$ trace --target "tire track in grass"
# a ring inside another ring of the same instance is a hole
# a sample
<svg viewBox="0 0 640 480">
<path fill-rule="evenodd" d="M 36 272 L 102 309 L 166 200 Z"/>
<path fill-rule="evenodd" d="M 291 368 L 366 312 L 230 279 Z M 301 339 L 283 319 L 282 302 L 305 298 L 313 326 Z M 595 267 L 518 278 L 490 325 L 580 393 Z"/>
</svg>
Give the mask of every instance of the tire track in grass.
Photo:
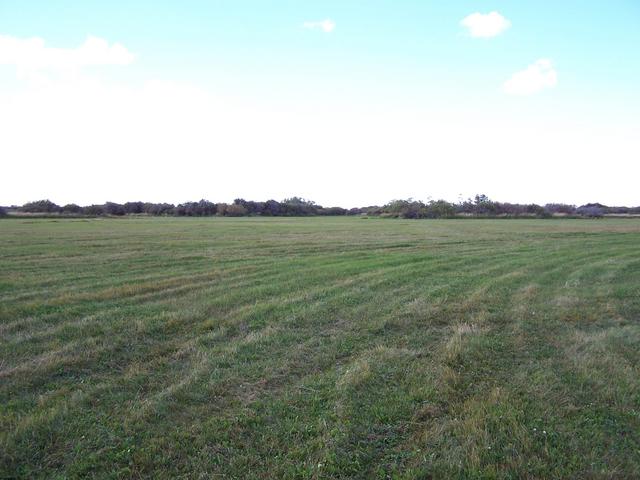
<svg viewBox="0 0 640 480">
<path fill-rule="evenodd" d="M 383 275 L 385 274 L 385 272 L 381 272 L 378 274 Z M 388 281 L 388 280 L 387 279 L 387 281 Z"/>
<path fill-rule="evenodd" d="M 554 463 L 552 459 L 544 448 L 540 447 L 538 440 L 534 436 L 534 431 L 522 423 L 527 421 L 521 410 L 515 412 L 513 428 L 519 433 L 514 435 L 513 438 L 518 438 L 518 447 L 517 451 L 539 465 L 549 465 Z M 481 471 L 486 468 L 491 464 L 492 459 L 491 455 L 488 455 L 486 449 L 477 449 L 470 451 L 470 463 L 467 468 L 472 469 L 466 471 Z M 521 471 L 526 471 L 526 467 L 522 463 L 521 457 L 514 456 L 508 469 Z M 592 258 L 592 264 L 583 264 L 578 267 L 575 262 L 571 262 L 576 270 L 587 269 L 592 268 L 594 264 L 598 265 L 602 263 L 602 259 L 594 262 Z M 512 337 L 512 332 L 508 331 L 506 338 L 509 343 L 513 343 Z M 531 295 L 531 290 L 524 289 L 519 292 L 523 295 Z M 539 278 L 533 277 L 532 280 L 534 285 L 539 282 Z M 517 349 L 523 345 L 516 342 L 513 346 Z M 507 397 L 511 396 L 515 393 L 517 395 L 522 392 L 507 393 Z M 565 275 L 570 276 L 573 271 L 568 271 Z M 515 369 L 518 370 L 518 362 L 515 362 Z M 511 368 L 514 368 L 513 362 L 510 362 Z M 487 438 L 482 443 L 487 444 Z M 526 300 L 520 297 L 519 301 Z M 486 423 L 486 417 L 482 420 Z M 487 413 L 482 414 L 484 418 Z M 556 409 L 560 406 L 556 404 Z M 499 408 L 504 410 L 504 406 Z M 524 409 L 526 407 L 522 406 L 520 408 Z M 530 344 L 526 347 L 531 348 Z M 533 472 L 532 475 L 538 475 Z"/>
<path fill-rule="evenodd" d="M 426 261 L 412 265 L 408 261 L 403 268 L 383 270 L 380 277 L 368 277 L 361 271 L 353 277 L 362 284 L 343 285 L 335 283 L 336 290 L 327 292 L 320 289 L 322 281 L 333 283 L 345 273 L 339 271 L 332 277 L 310 272 L 314 279 L 307 279 L 301 276 L 288 284 L 281 283 L 285 277 L 274 274 L 264 276 L 264 282 L 279 283 L 288 291 L 279 293 L 269 288 L 262 288 L 257 284 L 248 290 L 237 295 L 229 295 L 222 301 L 204 302 L 211 317 L 216 316 L 219 310 L 229 322 L 230 329 L 225 333 L 216 328 L 215 322 L 206 327 L 214 330 L 189 330 L 189 323 L 200 325 L 206 321 L 199 320 L 202 310 L 199 308 L 183 317 L 172 320 L 175 331 L 162 327 L 155 331 L 156 338 L 144 336 L 132 339 L 131 345 L 140 350 L 132 357 L 126 352 L 115 351 L 114 362 L 122 363 L 118 366 L 119 372 L 139 372 L 134 381 L 121 375 L 91 370 L 86 378 L 102 383 L 103 390 L 92 390 L 85 396 L 84 390 L 75 392 L 66 399 L 67 405 L 55 399 L 49 404 L 59 409 L 55 420 L 47 419 L 44 411 L 42 420 L 37 419 L 25 429 L 23 439 L 15 438 L 10 447 L 11 455 L 20 455 L 20 444 L 25 446 L 30 432 L 35 432 L 40 435 L 48 431 L 53 443 L 45 445 L 37 455 L 43 455 L 45 462 L 57 459 L 54 464 L 60 472 L 81 471 L 82 456 L 90 455 L 87 445 L 94 445 L 99 453 L 94 459 L 94 463 L 99 469 L 125 467 L 129 458 L 115 459 L 109 455 L 116 448 L 126 448 L 125 441 L 134 441 L 143 448 L 155 448 L 156 457 L 149 453 L 146 473 L 153 472 L 161 463 L 154 463 L 151 459 L 162 456 L 160 445 L 169 449 L 172 461 L 164 467 L 174 473 L 207 468 L 209 472 L 225 472 L 232 475 L 242 471 L 236 470 L 252 465 L 253 470 L 243 470 L 248 476 L 270 475 L 287 472 L 285 464 L 299 457 L 314 436 L 290 436 L 286 430 L 290 428 L 301 428 L 299 421 L 293 418 L 294 412 L 283 402 L 279 408 L 276 398 L 285 403 L 291 391 L 299 391 L 300 382 L 312 381 L 315 369 L 319 369 L 318 374 L 325 373 L 331 375 L 332 369 L 341 368 L 358 358 L 359 352 L 377 352 L 375 345 L 383 341 L 389 352 L 395 352 L 408 342 L 418 346 L 422 333 L 417 322 L 421 315 L 420 310 L 407 322 L 396 325 L 388 321 L 395 318 L 395 313 L 417 297 L 433 295 L 438 298 L 450 294 L 450 302 L 454 303 L 468 297 L 472 298 L 467 306 L 446 308 L 432 312 L 441 322 L 430 322 L 431 331 L 440 333 L 432 338 L 424 337 L 428 341 L 449 342 L 449 334 L 460 335 L 461 353 L 468 347 L 465 342 L 469 341 L 481 353 L 485 344 L 474 345 L 476 332 L 463 321 L 478 316 L 488 315 L 484 319 L 493 328 L 488 332 L 478 332 L 484 335 L 493 334 L 495 328 L 500 335 L 508 320 L 502 311 L 501 299 L 522 294 L 521 290 L 537 271 L 533 265 L 528 265 L 525 258 L 520 262 L 517 255 L 507 256 L 501 260 L 499 255 L 492 252 L 485 258 L 473 258 L 483 254 L 480 248 L 472 252 L 457 250 L 449 250 L 444 254 L 464 256 L 471 264 L 459 263 L 459 277 L 446 278 L 452 274 L 444 265 L 436 269 Z M 194 419 L 209 418 L 199 416 L 213 413 L 206 402 L 207 385 L 201 385 L 211 367 L 208 363 L 201 364 L 202 358 L 200 352 L 205 352 L 208 358 L 213 355 L 215 365 L 225 361 L 225 369 L 218 373 L 216 388 L 226 388 L 225 397 L 228 401 L 243 400 L 239 403 L 219 403 L 225 418 L 219 425 L 224 426 L 223 421 L 229 421 L 232 429 L 229 440 L 240 443 L 249 436 L 255 449 L 252 453 L 257 462 L 243 464 L 241 450 L 216 450 L 231 467 L 212 465 L 207 443 L 206 426 L 216 426 L 213 422 L 202 426 L 193 423 Z M 93 402 L 118 392 L 117 398 L 131 401 L 134 406 L 149 394 L 163 392 L 168 387 L 167 393 L 156 398 L 160 406 L 175 407 L 165 413 L 174 421 L 173 426 L 194 441 L 184 445 L 171 445 L 170 440 L 180 440 L 179 436 L 163 435 L 161 419 L 150 417 L 148 425 L 142 425 L 133 417 L 128 426 L 117 426 L 120 421 L 129 418 L 117 409 L 117 404 L 107 402 L 96 406 Z M 493 390 L 486 396 L 487 402 L 480 396 L 471 397 L 460 408 L 468 421 L 455 424 L 459 435 L 471 428 L 486 426 L 498 428 L 497 432 L 508 431 L 511 427 L 500 429 L 500 424 L 490 423 L 503 412 L 510 413 L 508 407 L 513 398 L 511 390 Z M 212 292 L 221 293 L 220 286 L 208 285 L 197 289 L 173 302 L 161 297 L 162 293 L 125 300 L 131 307 L 166 308 L 174 311 L 190 302 L 199 303 Z M 380 452 L 373 455 L 373 469 L 377 465 L 382 472 L 396 458 L 385 443 L 364 439 L 380 447 Z M 82 448 L 73 455 L 66 455 L 54 441 L 63 438 L 74 439 Z M 440 472 L 453 472 L 445 466 L 456 465 L 449 445 L 444 444 L 440 458 Z M 85 426 L 88 419 L 97 431 L 92 433 L 91 443 L 82 442 L 72 428 Z M 272 425 L 273 429 L 290 442 L 285 444 L 278 440 L 278 434 L 270 435 L 260 428 L 269 424 L 269 413 L 284 422 L 281 428 L 277 422 Z M 533 250 L 520 249 L 519 254 L 525 257 L 534 253 L 534 261 L 543 260 L 548 253 L 543 250 L 545 243 L 540 241 L 540 255 Z M 452 283 L 449 293 L 445 287 L 431 289 L 416 285 L 421 279 L 438 283 Z M 151 380 L 155 383 L 143 396 L 135 396 L 134 392 L 144 380 Z M 313 336 L 326 329 L 329 339 L 335 340 L 335 345 L 330 344 L 327 350 L 322 350 L 326 345 L 325 340 L 320 341 Z M 497 460 L 476 449 L 475 462 L 480 465 L 488 459 L 496 466 Z M 239 348 L 220 360 L 215 353 L 233 344 Z M 111 445 L 107 442 L 100 432 L 110 429 L 117 435 Z M 461 330 L 452 330 L 448 323 L 458 314 L 463 314 L 462 320 L 458 319 Z M 137 472 L 145 472 L 142 457 L 138 456 L 132 460 Z M 178 463 L 186 459 L 191 459 L 191 470 L 182 470 L 172 462 Z M 100 307 L 113 308 L 116 313 L 120 307 L 116 302 L 104 302 Z M 481 288 L 474 288 L 496 278 L 500 279 L 493 286 Z M 523 268 L 524 277 L 510 277 L 510 272 Z M 485 243 L 482 248 L 494 248 L 498 245 L 505 246 L 504 242 Z M 505 418 L 506 425 L 518 425 L 507 422 L 520 422 L 518 416 Z M 305 288 L 313 289 L 316 294 L 306 298 L 302 294 Z M 24 457 L 23 465 L 36 465 L 36 460 Z M 556 278 L 549 276 L 535 283 L 554 282 Z M 238 309 L 221 310 L 224 304 L 234 304 Z M 257 309 L 253 308 L 260 299 L 266 299 L 265 305 Z M 352 342 L 351 350 L 345 350 L 340 342 Z M 371 353 L 372 358 L 387 358 L 384 353 Z M 302 409 L 302 414 L 314 419 L 313 412 Z M 551 261 L 547 261 L 546 272 L 556 265 Z M 149 427 L 148 436 L 143 435 L 139 429 Z M 385 432 L 375 432 L 380 439 L 384 441 Z M 503 262 L 501 267 L 494 269 L 496 262 Z M 268 383 L 259 382 L 266 374 Z M 239 415 L 242 420 L 233 421 L 234 415 Z M 511 332 L 507 331 L 504 334 L 509 341 Z M 110 411 L 116 420 L 108 420 Z M 512 463 L 507 468 L 516 468 L 518 464 Z M 183 405 L 184 409 L 176 411 L 177 405 Z M 355 448 L 351 443 L 346 443 L 346 448 Z M 386 395 L 387 384 L 383 382 L 383 388 Z M 503 368 L 495 371 L 505 375 Z M 272 408 L 266 402 L 275 401 Z M 445 266 L 447 258 L 443 255 L 442 260 Z M 205 339 L 204 345 L 198 343 L 200 339 Z M 391 368 L 395 367 L 394 362 L 388 362 Z M 396 434 L 403 438 L 403 430 Z M 291 348 L 298 342 L 299 349 Z M 373 379 L 379 375 L 374 370 Z M 486 470 L 484 474 L 489 475 L 492 471 Z M 154 312 L 149 308 L 148 312 L 151 316 Z M 321 476 L 322 470 L 314 472 Z M 144 315 L 139 320 L 146 322 Z M 93 382 L 88 389 L 95 388 Z M 578 264 L 581 260 L 577 259 L 573 263 Z M 151 322 L 148 328 L 155 328 Z M 407 383 L 400 375 L 400 381 Z M 240 380 L 234 385 L 233 379 Z M 389 353 L 390 358 L 398 358 Z M 234 372 L 229 368 L 239 368 Z M 195 367 L 195 375 L 190 367 Z M 258 444 L 261 438 L 264 445 Z M 165 368 L 166 376 L 161 373 Z M 164 294 L 170 296 L 172 291 Z M 144 364 L 139 368 L 137 363 Z M 149 364 L 156 366 L 147 368 Z M 34 416 L 39 417 L 36 410 Z"/>
<path fill-rule="evenodd" d="M 460 455 L 467 463 L 462 463 L 458 475 L 469 469 L 481 469 L 490 464 L 487 448 L 495 443 L 495 438 L 482 437 L 483 428 L 487 428 L 488 410 L 483 410 L 482 420 L 472 417 L 478 409 L 495 408 L 502 410 L 507 407 L 505 401 L 512 394 L 501 390 L 490 383 L 483 387 L 481 378 L 469 377 L 469 373 L 454 367 L 460 363 L 464 364 L 464 351 L 470 347 L 464 346 L 471 341 L 477 343 L 482 336 L 492 336 L 503 337 L 500 343 L 505 347 L 511 343 L 510 332 L 495 331 L 496 319 L 489 322 L 485 321 L 478 324 L 473 317 L 458 324 L 449 340 L 444 345 L 442 353 L 446 365 L 443 372 L 445 384 L 449 386 L 447 406 L 435 404 L 426 404 L 427 432 L 433 432 L 433 428 L 443 428 L 456 438 L 479 441 L 479 444 L 461 442 L 458 448 L 462 449 Z M 521 304 L 536 293 L 528 287 L 537 284 L 539 278 L 528 268 L 517 277 L 519 281 L 512 285 L 502 296 L 490 298 L 485 303 L 491 303 L 497 300 L 498 304 L 513 303 Z M 529 449 L 529 439 L 518 412 L 515 412 L 508 430 L 514 432 L 521 449 Z M 484 284 L 473 294 L 469 296 L 470 300 L 477 303 L 486 296 L 476 294 L 498 289 L 503 282 L 513 282 L 514 277 L 506 275 L 501 279 Z M 501 364 L 492 359 L 490 372 L 493 377 L 497 373 L 495 368 Z M 465 392 L 465 387 L 471 380 L 471 385 L 480 385 L 480 390 L 475 389 Z M 509 468 L 516 468 L 519 462 L 518 457 L 512 457 L 512 462 Z M 414 453 L 425 461 L 430 452 L 422 454 L 420 450 Z M 438 461 L 437 457 L 429 461 L 433 470 Z M 419 428 L 416 433 L 421 437 L 423 432 Z M 449 475 L 455 475 L 455 470 L 450 470 Z M 491 329 L 487 330 L 487 325 L 494 325 Z M 492 358 L 498 351 L 492 350 Z M 432 448 L 438 450 L 437 442 Z M 442 436 L 443 430 L 436 435 Z M 499 355 L 504 355 L 508 348 Z M 522 310 L 515 310 L 516 314 Z M 475 369 L 470 373 L 477 373 Z M 501 374 L 508 375 L 508 371 Z M 428 469 L 423 471 L 437 471 Z M 540 269 L 543 273 L 545 268 Z"/>
<path fill-rule="evenodd" d="M 159 298 L 164 299 L 170 294 L 178 294 L 183 295 L 195 293 L 201 288 L 208 288 L 210 285 L 209 279 L 219 280 L 220 289 L 239 290 L 263 283 L 264 271 L 256 271 L 249 275 L 243 270 L 235 271 L 234 269 L 233 273 L 237 273 L 241 280 L 236 283 L 223 283 L 225 271 L 219 271 L 202 276 L 197 282 L 185 283 L 182 278 L 172 279 L 169 285 L 179 284 L 181 286 L 175 287 L 163 288 L 158 291 L 154 291 L 147 293 L 135 294 L 129 297 L 124 297 L 126 302 L 118 302 L 113 308 L 120 308 L 124 305 L 139 302 L 148 302 Z M 322 268 L 328 271 L 342 264 L 352 265 L 354 261 L 346 260 L 342 260 L 334 263 L 328 262 L 328 265 L 322 265 Z M 3 333 L 15 326 L 21 326 L 21 321 L 17 320 L 8 325 L 0 326 L 0 331 L 4 329 Z M 289 276 L 292 272 L 285 272 L 276 276 L 272 276 L 271 280 L 278 281 Z M 207 294 L 217 294 L 218 290 L 209 290 Z M 276 264 L 273 266 L 277 269 L 280 265 Z M 70 312 L 63 312 L 64 317 Z M 37 320 L 41 323 L 42 317 Z M 200 279 L 206 280 L 202 283 Z M 103 307 L 101 311 L 106 311 Z"/>
<path fill-rule="evenodd" d="M 209 282 L 200 283 L 187 284 L 180 287 L 167 289 L 147 294 L 138 294 L 127 298 L 127 304 L 138 302 L 149 302 L 158 298 L 164 300 L 168 294 L 179 294 L 183 295 L 194 294 L 201 288 L 209 288 Z M 248 287 L 263 284 L 262 272 L 258 271 L 250 275 L 241 270 L 241 282 L 234 284 L 222 283 L 222 277 L 219 281 L 221 289 L 228 289 L 234 291 L 247 291 Z M 341 265 L 353 265 L 353 261 L 348 259 L 326 264 L 323 264 L 313 271 L 322 270 L 334 275 L 335 268 Z M 110 315 L 113 310 L 122 309 L 123 303 L 119 302 L 111 308 L 100 308 L 101 317 L 95 317 L 96 322 L 101 321 Z M 44 330 L 51 336 L 69 327 L 69 321 L 62 323 L 58 323 L 52 328 Z M 275 285 L 290 275 L 289 271 L 270 279 L 270 283 Z M 16 335 L 21 336 L 20 332 L 30 325 L 23 325 L 19 321 L 5 326 L 5 330 L 11 331 L 12 325 L 18 325 L 22 327 Z M 87 326 L 86 315 L 75 322 L 82 326 Z M 369 268 L 375 268 L 389 263 L 389 262 L 365 265 Z M 210 277 L 206 275 L 204 279 L 221 277 L 223 272 L 217 272 Z M 218 289 L 206 291 L 207 295 L 218 295 Z M 36 335 L 44 341 L 47 337 L 47 333 Z M 241 299 L 232 299 L 233 302 L 225 300 L 219 303 L 233 303 Z M 34 321 L 42 322 L 42 318 L 33 317 Z M 18 337 L 24 340 L 29 340 L 33 337 Z M 62 316 L 67 317 L 69 312 L 63 312 Z M 324 279 L 319 279 L 316 283 L 321 283 Z M 244 281 L 250 279 L 255 281 Z"/>
<path fill-rule="evenodd" d="M 354 353 L 355 356 L 356 353 L 358 352 Z"/>
</svg>

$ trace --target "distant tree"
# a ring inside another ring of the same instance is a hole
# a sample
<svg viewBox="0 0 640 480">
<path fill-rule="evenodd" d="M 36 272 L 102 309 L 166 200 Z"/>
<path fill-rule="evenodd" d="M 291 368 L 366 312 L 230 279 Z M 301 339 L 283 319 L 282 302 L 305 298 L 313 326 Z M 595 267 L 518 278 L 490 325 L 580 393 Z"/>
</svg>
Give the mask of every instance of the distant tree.
<svg viewBox="0 0 640 480">
<path fill-rule="evenodd" d="M 83 213 L 83 208 L 80 206 L 76 204 L 70 203 L 72 204 L 67 204 L 62 207 L 62 212 L 68 214 L 79 214 Z"/>
<path fill-rule="evenodd" d="M 439 200 L 435 201 L 431 200 L 427 205 L 425 211 L 425 216 L 429 218 L 450 218 L 455 217 L 456 213 L 456 206 L 444 200 Z"/>
<path fill-rule="evenodd" d="M 355 207 L 348 210 L 348 215 L 380 215 L 383 211 L 383 207 L 377 206 L 370 206 L 366 207 Z"/>
<path fill-rule="evenodd" d="M 617 214 L 629 214 L 632 209 L 629 207 L 619 206 L 616 206 L 612 207 L 607 207 L 604 211 L 606 212 L 604 213 Z"/>
<path fill-rule="evenodd" d="M 410 198 L 406 200 L 393 200 L 384 206 L 382 208 L 382 213 L 391 216 L 411 219 L 424 218 L 427 214 L 426 205 L 422 202 Z"/>
<path fill-rule="evenodd" d="M 411 219 L 428 218 L 447 218 L 462 214 L 484 217 L 495 217 L 500 216 L 515 217 L 519 216 L 545 218 L 559 213 L 592 217 L 598 217 L 608 214 L 619 214 L 640 215 L 640 206 L 634 207 L 617 206 L 611 207 L 598 203 L 589 203 L 576 208 L 574 205 L 551 203 L 542 206 L 535 204 L 521 204 L 492 201 L 487 195 L 479 194 L 471 198 L 453 203 L 442 200 L 430 200 L 426 203 L 412 198 L 393 200 L 383 206 L 372 206 L 347 209 L 340 207 L 325 208 L 312 201 L 299 197 L 290 197 L 279 202 L 272 199 L 265 202 L 252 201 L 237 197 L 232 204 L 217 204 L 204 199 L 197 202 L 187 202 L 182 204 L 129 202 L 122 204 L 107 202 L 103 205 L 91 205 L 83 208 L 75 204 L 67 204 L 63 208 L 48 200 L 29 202 L 20 207 L 13 206 L 10 208 L 29 213 L 54 213 L 98 215 L 119 215 L 136 214 L 190 216 L 247 216 L 251 215 L 272 216 L 345 215 L 378 215 Z"/>
<path fill-rule="evenodd" d="M 408 206 L 412 202 L 412 198 L 408 200 L 393 200 L 388 203 L 382 207 L 384 213 L 396 214 L 399 216 Z"/>
<path fill-rule="evenodd" d="M 517 204 L 494 202 L 493 205 L 493 209 L 492 214 L 495 215 L 518 216 L 519 215 L 526 214 L 527 212 L 526 206 Z M 488 214 L 486 211 L 484 214 Z"/>
<path fill-rule="evenodd" d="M 62 211 L 62 208 L 49 200 L 38 200 L 40 201 L 29 202 L 23 205 L 20 209 L 21 211 L 29 213 L 57 213 Z"/>
<path fill-rule="evenodd" d="M 100 216 L 105 214 L 105 210 L 103 205 L 99 205 L 95 204 L 94 205 L 90 205 L 85 207 L 83 207 L 83 213 L 87 215 L 94 216 Z"/>
<path fill-rule="evenodd" d="M 244 216 L 248 214 L 247 209 L 243 206 L 239 204 L 219 204 L 218 214 L 221 215 L 231 217 L 237 217 Z"/>
<path fill-rule="evenodd" d="M 176 207 L 172 204 L 166 203 L 145 203 L 143 209 L 143 213 L 151 215 L 159 216 L 170 215 L 174 215 Z"/>
<path fill-rule="evenodd" d="M 126 214 L 126 212 L 124 206 L 120 204 L 112 202 L 106 202 L 104 205 L 104 212 L 108 215 L 118 216 L 122 216 Z"/>
<path fill-rule="evenodd" d="M 217 213 L 218 205 L 215 204 L 206 200 L 201 200 L 198 202 L 187 202 L 179 205 L 175 207 L 174 214 L 177 216 L 212 216 Z"/>
<path fill-rule="evenodd" d="M 187 208 L 185 204 L 179 204 L 174 207 L 173 211 L 173 215 L 181 217 L 182 216 L 186 216 Z"/>
<path fill-rule="evenodd" d="M 259 215 L 263 214 L 265 207 L 265 202 L 261 202 L 249 201 L 239 198 L 234 200 L 234 205 L 239 205 L 246 209 L 248 215 Z"/>
<path fill-rule="evenodd" d="M 7 212 L 5 208 L 4 207 L 0 207 L 0 217 L 5 217 L 7 216 Z"/>
<path fill-rule="evenodd" d="M 402 199 L 396 199 L 391 201 L 382 207 L 382 213 L 388 216 L 411 218 L 412 214 L 408 212 L 411 210 L 411 206 L 415 201 L 411 198 L 406 200 Z"/>
<path fill-rule="evenodd" d="M 425 212 L 425 206 L 422 202 L 418 202 L 414 201 L 409 203 L 406 207 L 401 213 L 402 218 L 413 219 L 424 218 Z"/>
<path fill-rule="evenodd" d="M 217 211 L 217 205 L 214 203 L 203 199 L 198 202 L 198 209 L 200 216 L 212 216 L 216 215 Z"/>
<path fill-rule="evenodd" d="M 282 207 L 280 203 L 274 200 L 269 200 L 264 203 L 262 211 L 262 215 L 269 216 L 277 216 L 282 215 Z"/>
<path fill-rule="evenodd" d="M 583 216 L 590 218 L 599 218 L 604 216 L 605 210 L 603 209 L 607 208 L 600 204 L 589 204 L 581 206 L 577 209 L 577 213 Z"/>
<path fill-rule="evenodd" d="M 540 218 L 546 218 L 551 217 L 551 213 L 548 210 L 541 206 L 536 204 L 530 204 L 525 206 L 526 212 L 527 214 L 534 215 Z"/>
<path fill-rule="evenodd" d="M 281 203 L 296 205 L 312 206 L 316 205 L 314 201 L 308 200 L 301 197 L 294 196 L 294 197 L 284 199 Z"/>
<path fill-rule="evenodd" d="M 468 199 L 461 202 L 456 205 L 457 213 L 470 214 L 474 214 L 475 212 L 475 206 L 472 200 Z"/>
<path fill-rule="evenodd" d="M 321 206 L 315 204 L 315 202 L 299 197 L 292 197 L 283 200 L 280 204 L 282 215 L 291 216 L 299 216 L 316 215 Z"/>
<path fill-rule="evenodd" d="M 319 216 L 320 215 L 333 216 L 340 216 L 348 214 L 348 210 L 344 208 L 340 207 L 330 207 L 328 208 L 323 208 L 318 211 Z"/>
<path fill-rule="evenodd" d="M 477 194 L 473 200 L 474 210 L 475 215 L 481 215 L 486 216 L 495 215 L 497 212 L 496 204 L 492 201 L 484 194 Z"/>
<path fill-rule="evenodd" d="M 564 214 L 571 215 L 576 213 L 576 206 L 572 205 L 557 203 L 549 203 L 545 205 L 545 209 L 552 214 Z"/>
<path fill-rule="evenodd" d="M 125 209 L 126 214 L 142 214 L 144 211 L 144 203 L 139 201 L 135 202 L 127 202 L 123 205 L 124 211 Z"/>
</svg>

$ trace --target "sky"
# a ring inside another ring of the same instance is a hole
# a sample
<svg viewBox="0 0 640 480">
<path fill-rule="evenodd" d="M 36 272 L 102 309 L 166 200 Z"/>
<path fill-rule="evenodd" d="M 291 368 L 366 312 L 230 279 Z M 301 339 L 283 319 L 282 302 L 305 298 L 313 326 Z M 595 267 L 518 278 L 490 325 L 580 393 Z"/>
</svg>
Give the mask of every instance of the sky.
<svg viewBox="0 0 640 480">
<path fill-rule="evenodd" d="M 491 1 L 363 0 L 184 0 L 178 1 L 0 0 L 0 206 L 47 198 L 59 204 L 145 201 L 177 203 L 205 198 L 219 203 L 239 198 L 262 200 L 301 196 L 326 206 L 358 206 L 380 204 L 398 198 L 459 200 L 482 192 L 496 201 L 581 204 L 596 201 L 610 205 L 640 205 L 640 3 L 636 0 Z"/>
</svg>

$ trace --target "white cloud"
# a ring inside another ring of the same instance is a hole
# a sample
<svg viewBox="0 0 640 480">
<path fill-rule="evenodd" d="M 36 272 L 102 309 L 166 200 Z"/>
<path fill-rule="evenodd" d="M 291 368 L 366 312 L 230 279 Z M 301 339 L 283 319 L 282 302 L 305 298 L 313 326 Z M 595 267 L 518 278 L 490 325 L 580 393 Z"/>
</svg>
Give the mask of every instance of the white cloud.
<svg viewBox="0 0 640 480">
<path fill-rule="evenodd" d="M 303 27 L 309 29 L 317 29 L 321 30 L 326 33 L 330 33 L 334 31 L 336 27 L 336 23 L 330 19 L 326 19 L 321 21 L 308 21 L 303 23 Z"/>
<path fill-rule="evenodd" d="M 525 70 L 514 73 L 503 85 L 504 92 L 510 95 L 530 95 L 547 88 L 552 88 L 556 86 L 557 82 L 557 73 L 553 66 L 551 61 L 547 59 L 539 59 Z"/>
<path fill-rule="evenodd" d="M 132 63 L 135 57 L 126 47 L 119 43 L 109 44 L 105 39 L 89 36 L 81 46 L 74 48 L 56 48 L 46 46 L 44 40 L 37 37 L 24 39 L 11 36 L 0 35 L 0 65 L 12 65 L 16 67 L 18 76 L 22 78 L 30 78 L 42 70 L 71 71 L 87 66 L 108 65 L 126 65 Z"/>
<path fill-rule="evenodd" d="M 499 13 L 495 11 L 486 14 L 482 14 L 477 12 L 469 15 L 461 21 L 461 25 L 467 28 L 471 37 L 484 38 L 490 38 L 499 35 L 511 26 L 511 22 Z"/>
</svg>

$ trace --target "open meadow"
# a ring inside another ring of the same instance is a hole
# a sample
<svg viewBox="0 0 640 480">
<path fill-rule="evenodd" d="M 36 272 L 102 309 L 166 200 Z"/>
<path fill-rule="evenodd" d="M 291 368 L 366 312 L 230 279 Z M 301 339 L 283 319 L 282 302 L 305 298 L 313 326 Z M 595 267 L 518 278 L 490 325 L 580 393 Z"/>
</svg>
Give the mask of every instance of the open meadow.
<svg viewBox="0 0 640 480">
<path fill-rule="evenodd" d="M 316 218 L 242 218 L 0 219 L 0 478 L 204 478 L 273 479 L 392 478 L 640 478 L 640 221 L 633 219 L 571 220 L 404 220 L 320 217 Z"/>
</svg>

